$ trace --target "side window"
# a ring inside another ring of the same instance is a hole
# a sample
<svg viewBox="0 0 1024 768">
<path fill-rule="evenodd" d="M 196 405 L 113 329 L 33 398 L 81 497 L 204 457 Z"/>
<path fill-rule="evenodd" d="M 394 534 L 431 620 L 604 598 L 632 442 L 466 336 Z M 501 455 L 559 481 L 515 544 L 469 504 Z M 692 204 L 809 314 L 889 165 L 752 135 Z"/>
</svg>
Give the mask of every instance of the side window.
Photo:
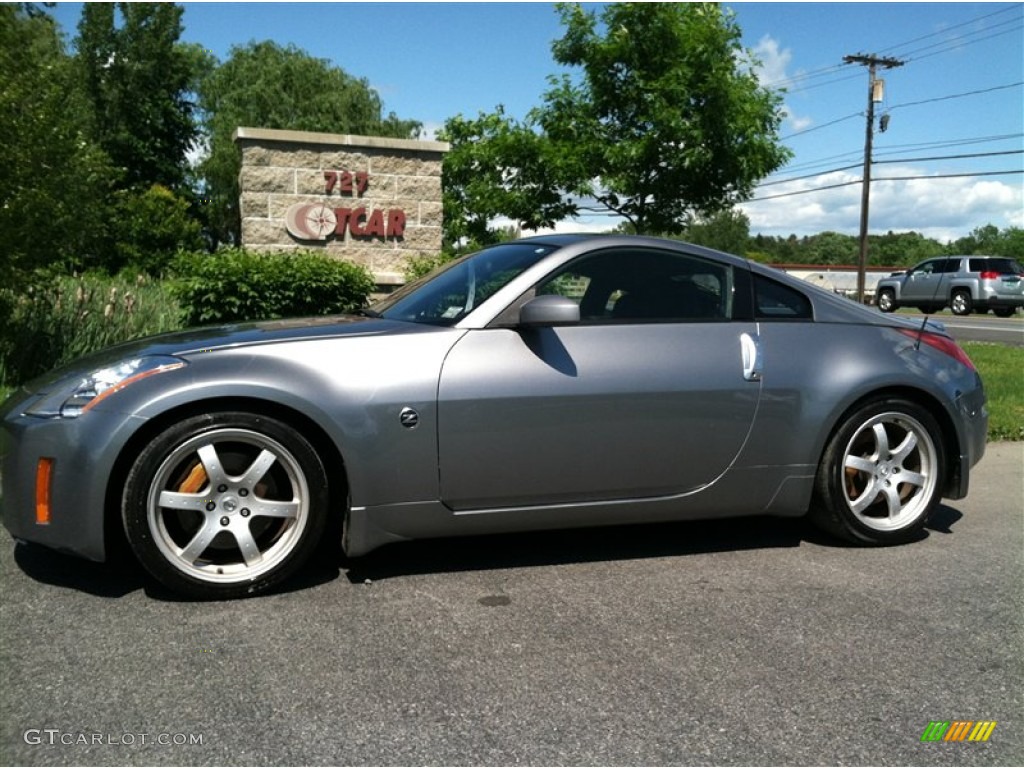
<svg viewBox="0 0 1024 768">
<path fill-rule="evenodd" d="M 584 323 L 623 322 L 708 321 L 727 320 L 731 317 L 734 287 L 732 267 L 683 253 L 645 249 L 611 249 L 583 257 L 571 263 L 537 287 L 537 295 L 553 294 L 570 298 L 580 304 L 581 319 Z"/>
<path fill-rule="evenodd" d="M 756 317 L 760 320 L 813 320 L 813 312 L 810 300 L 802 293 L 792 288 L 760 275 L 754 275 Z"/>
</svg>

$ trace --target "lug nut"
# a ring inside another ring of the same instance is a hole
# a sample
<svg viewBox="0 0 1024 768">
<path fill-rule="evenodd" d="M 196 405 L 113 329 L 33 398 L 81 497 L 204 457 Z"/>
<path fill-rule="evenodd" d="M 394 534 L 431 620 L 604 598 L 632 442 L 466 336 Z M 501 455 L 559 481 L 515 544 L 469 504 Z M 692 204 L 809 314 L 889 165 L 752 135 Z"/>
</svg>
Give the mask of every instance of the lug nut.
<svg viewBox="0 0 1024 768">
<path fill-rule="evenodd" d="M 240 496 L 244 497 L 248 495 L 249 491 L 245 488 L 241 488 L 238 492 Z"/>
<path fill-rule="evenodd" d="M 230 521 L 228 517 L 227 516 L 223 516 L 220 520 L 220 524 L 223 526 L 228 526 Z"/>
<path fill-rule="evenodd" d="M 218 493 L 223 493 L 227 491 L 228 490 L 228 486 L 224 484 L 220 484 L 217 489 Z"/>
<path fill-rule="evenodd" d="M 216 507 L 216 503 L 212 501 L 208 501 L 206 505 L 206 510 L 208 511 L 212 511 L 217 508 Z"/>
<path fill-rule="evenodd" d="M 244 517 L 248 517 L 250 514 L 250 510 L 247 508 L 242 508 L 240 512 L 241 516 Z"/>
</svg>

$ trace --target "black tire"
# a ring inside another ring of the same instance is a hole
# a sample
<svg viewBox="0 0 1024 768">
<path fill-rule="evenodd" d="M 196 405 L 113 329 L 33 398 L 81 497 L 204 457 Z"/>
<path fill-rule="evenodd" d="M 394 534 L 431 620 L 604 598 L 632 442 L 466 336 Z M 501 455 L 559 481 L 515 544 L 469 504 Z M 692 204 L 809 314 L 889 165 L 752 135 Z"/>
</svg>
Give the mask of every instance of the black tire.
<svg viewBox="0 0 1024 768">
<path fill-rule="evenodd" d="M 827 532 L 854 543 L 879 545 L 903 543 L 915 539 L 940 501 L 944 484 L 945 459 L 941 431 L 935 419 L 924 409 L 911 401 L 898 398 L 881 398 L 861 405 L 843 419 L 826 446 L 817 474 L 811 512 L 812 521 Z"/>
<path fill-rule="evenodd" d="M 963 290 L 955 290 L 950 297 L 950 307 L 953 314 L 960 316 L 965 316 L 971 314 L 973 307 L 973 302 L 969 291 Z"/>
<path fill-rule="evenodd" d="M 997 307 L 992 310 L 996 316 L 1002 318 L 1007 318 L 1013 316 L 1016 312 L 1016 307 Z"/>
<path fill-rule="evenodd" d="M 197 416 L 173 425 L 155 437 L 141 453 L 127 476 L 122 501 L 122 515 L 126 536 L 137 559 L 160 582 L 177 594 L 200 599 L 231 599 L 265 591 L 284 581 L 307 561 L 320 541 L 328 513 L 328 485 L 323 465 L 312 446 L 292 428 L 280 421 L 251 413 L 233 412 Z"/>
<path fill-rule="evenodd" d="M 883 312 L 892 312 L 899 308 L 895 298 L 895 294 L 893 289 L 887 288 L 879 290 L 877 301 L 878 308 Z"/>
</svg>

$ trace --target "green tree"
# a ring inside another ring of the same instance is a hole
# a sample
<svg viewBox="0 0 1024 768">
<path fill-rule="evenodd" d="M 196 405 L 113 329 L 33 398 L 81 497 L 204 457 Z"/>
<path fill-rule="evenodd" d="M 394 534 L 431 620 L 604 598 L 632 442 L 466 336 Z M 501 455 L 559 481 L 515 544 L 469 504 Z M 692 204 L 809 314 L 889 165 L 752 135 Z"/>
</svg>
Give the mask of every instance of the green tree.
<svg viewBox="0 0 1024 768">
<path fill-rule="evenodd" d="M 122 174 L 121 186 L 146 189 L 155 183 L 180 193 L 185 190 L 187 179 L 186 153 L 193 147 L 198 135 L 193 92 L 205 61 L 197 46 L 187 46 L 178 42 L 182 31 L 182 7 L 168 3 L 87 3 L 83 8 L 76 45 L 81 81 L 91 106 L 94 136 Z"/>
<path fill-rule="evenodd" d="M 214 242 L 240 243 L 240 225 L 238 176 L 241 164 L 240 153 L 233 140 L 233 133 L 239 126 L 409 138 L 417 135 L 421 125 L 416 121 L 399 119 L 393 113 L 383 116 L 381 99 L 365 79 L 359 79 L 293 46 L 282 47 L 272 42 L 265 41 L 232 48 L 228 60 L 214 69 L 200 84 L 200 99 L 209 152 L 199 168 L 205 183 L 204 195 L 209 212 L 211 232 Z"/>
<path fill-rule="evenodd" d="M 712 3 L 623 3 L 606 5 L 599 18 L 575 4 L 558 5 L 566 33 L 552 47 L 557 63 L 582 69 L 581 78 L 551 78 L 552 87 L 533 116 L 562 158 L 563 170 L 572 178 L 568 191 L 591 194 L 605 208 L 626 218 L 638 233 L 681 232 L 689 215 L 709 215 L 749 198 L 757 181 L 780 167 L 792 154 L 777 142 L 782 117 L 780 95 L 759 85 L 752 55 L 740 46 L 741 32 L 732 13 Z"/>
<path fill-rule="evenodd" d="M 696 218 L 689 223 L 682 237 L 689 242 L 745 257 L 748 250 L 750 238 L 749 228 L 750 222 L 748 217 L 739 209 L 728 209 L 707 217 Z"/>
<path fill-rule="evenodd" d="M 943 245 L 937 241 L 927 238 L 915 231 L 895 233 L 891 231 L 883 235 L 869 235 L 869 261 L 870 265 L 899 266 L 910 266 L 923 260 L 943 253 Z"/>
<path fill-rule="evenodd" d="M 1002 230 L 990 223 L 973 230 L 968 236 L 959 239 L 947 246 L 947 253 L 954 255 L 995 255 L 1019 259 L 1024 259 L 1024 230 L 1017 227 L 1012 227 Z"/>
<path fill-rule="evenodd" d="M 109 193 L 115 177 L 106 154 L 91 140 L 85 120 L 86 106 L 75 86 L 71 63 L 52 18 L 36 9 L 31 14 L 16 5 L 0 5 L 0 204 L 0 242 L 4 243 L 0 263 L 0 288 L 10 286 L 35 268 L 52 264 L 87 266 L 96 258 L 109 212 Z"/>
<path fill-rule="evenodd" d="M 492 220 L 505 216 L 528 230 L 552 226 L 557 221 L 575 212 L 575 206 L 563 198 L 559 188 L 557 157 L 553 157 L 553 147 L 529 126 L 506 117 L 500 105 L 495 112 L 470 120 L 459 115 L 447 120 L 439 138 L 450 143 L 451 149 L 445 156 L 443 169 L 444 241 L 447 248 L 479 246 L 499 242 L 502 233 L 492 228 Z"/>
<path fill-rule="evenodd" d="M 858 255 L 858 241 L 856 237 L 836 232 L 826 231 L 806 239 L 807 244 L 804 250 L 803 263 L 810 263 L 820 265 L 842 265 L 855 263 Z"/>
</svg>

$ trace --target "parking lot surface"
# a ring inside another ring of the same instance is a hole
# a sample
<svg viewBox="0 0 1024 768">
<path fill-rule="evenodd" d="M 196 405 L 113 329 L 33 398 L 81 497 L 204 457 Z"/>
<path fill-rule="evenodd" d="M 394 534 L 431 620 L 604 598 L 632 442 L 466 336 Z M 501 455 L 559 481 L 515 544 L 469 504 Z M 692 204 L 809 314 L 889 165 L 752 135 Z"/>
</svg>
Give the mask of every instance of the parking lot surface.
<svg viewBox="0 0 1024 768">
<path fill-rule="evenodd" d="M 866 549 L 844 546 L 793 520 L 751 519 L 396 544 L 351 563 L 326 553 L 307 577 L 280 594 L 229 603 L 176 602 L 129 566 L 111 568 L 20 545 L 0 533 L 0 765 L 286 765 L 329 764 L 532 765 L 736 764 L 1021 765 L 1024 750 L 1024 444 L 992 444 L 974 476 L 970 497 L 941 507 L 924 539 L 903 547 Z M 929 722 L 996 721 L 987 742 L 921 742 Z"/>
</svg>

